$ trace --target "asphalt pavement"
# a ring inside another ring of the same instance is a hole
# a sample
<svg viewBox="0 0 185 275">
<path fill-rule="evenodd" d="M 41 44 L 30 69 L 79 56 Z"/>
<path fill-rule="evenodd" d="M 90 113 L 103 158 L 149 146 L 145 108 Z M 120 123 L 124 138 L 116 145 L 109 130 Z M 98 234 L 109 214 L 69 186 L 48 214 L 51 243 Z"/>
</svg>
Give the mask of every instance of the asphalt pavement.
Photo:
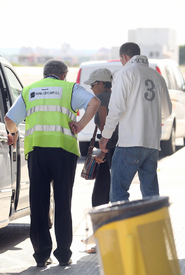
<svg viewBox="0 0 185 275">
<path fill-rule="evenodd" d="M 85 244 L 81 241 L 89 238 L 88 237 L 92 235 L 92 224 L 88 212 L 91 208 L 91 197 L 94 181 L 87 181 L 81 178 L 80 174 L 84 160 L 84 158 L 79 158 L 74 187 L 72 205 L 73 227 L 73 241 L 72 248 L 73 254 L 72 256 L 73 264 L 67 267 L 60 267 L 54 256 L 52 254 L 53 263 L 45 268 L 37 268 L 31 254 L 27 260 L 27 255 L 25 255 L 26 247 L 31 244 L 22 242 L 21 251 L 14 247 L 16 255 L 20 255 L 19 259 L 10 258 L 11 266 L 7 269 L 5 265 L 3 265 L 3 258 L 8 257 L 8 250 L 5 254 L 0 254 L 0 275 L 14 275 L 18 274 L 27 275 L 40 274 L 47 275 L 51 274 L 60 275 L 100 275 L 100 266 L 98 260 L 98 254 L 89 254 L 85 251 L 94 245 L 94 239 L 92 238 Z M 171 156 L 163 158 L 159 161 L 158 168 L 158 174 L 160 186 L 160 196 L 169 196 L 170 204 L 169 209 L 172 225 L 177 254 L 181 270 L 182 275 L 185 275 L 185 220 L 184 216 L 185 206 L 185 147 L 184 147 Z M 131 186 L 130 193 L 130 200 L 134 200 L 141 199 L 138 176 L 136 176 Z M 51 229 L 52 238 L 54 239 L 53 250 L 56 246 L 54 238 L 54 229 Z"/>
</svg>

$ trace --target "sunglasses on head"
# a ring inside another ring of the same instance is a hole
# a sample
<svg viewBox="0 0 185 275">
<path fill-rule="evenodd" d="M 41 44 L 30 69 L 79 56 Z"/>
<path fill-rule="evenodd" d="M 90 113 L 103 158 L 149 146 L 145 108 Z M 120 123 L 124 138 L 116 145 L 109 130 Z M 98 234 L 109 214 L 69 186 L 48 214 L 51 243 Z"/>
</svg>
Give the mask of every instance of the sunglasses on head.
<svg viewBox="0 0 185 275">
<path fill-rule="evenodd" d="M 99 83 L 99 81 L 95 81 L 94 83 L 90 84 L 91 88 L 93 88 L 96 83 Z"/>
</svg>

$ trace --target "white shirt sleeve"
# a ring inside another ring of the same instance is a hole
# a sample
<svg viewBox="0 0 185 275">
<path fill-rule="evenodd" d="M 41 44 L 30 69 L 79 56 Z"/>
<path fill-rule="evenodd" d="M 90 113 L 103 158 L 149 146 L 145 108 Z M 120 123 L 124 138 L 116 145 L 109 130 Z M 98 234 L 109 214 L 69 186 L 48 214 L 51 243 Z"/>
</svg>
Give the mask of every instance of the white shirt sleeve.
<svg viewBox="0 0 185 275">
<path fill-rule="evenodd" d="M 102 132 L 102 136 L 105 138 L 110 139 L 116 127 L 120 120 L 127 108 L 126 105 L 127 96 L 126 91 L 128 91 L 128 88 L 125 87 L 127 80 L 121 73 L 119 73 L 113 87 L 110 99 L 108 109 L 109 107 L 109 111 L 104 128 Z"/>
<path fill-rule="evenodd" d="M 83 88 L 83 87 L 76 83 L 75 84 L 73 88 L 73 92 L 72 96 L 71 105 L 72 109 L 75 111 L 78 109 L 82 109 L 86 110 L 87 106 L 89 102 L 94 96 L 94 95 L 89 92 Z"/>
<path fill-rule="evenodd" d="M 20 95 L 11 107 L 7 113 L 6 116 L 10 119 L 15 123 L 16 123 L 17 126 L 19 124 L 25 119 L 26 115 L 26 107 L 24 101 L 22 97 L 22 95 Z"/>
</svg>

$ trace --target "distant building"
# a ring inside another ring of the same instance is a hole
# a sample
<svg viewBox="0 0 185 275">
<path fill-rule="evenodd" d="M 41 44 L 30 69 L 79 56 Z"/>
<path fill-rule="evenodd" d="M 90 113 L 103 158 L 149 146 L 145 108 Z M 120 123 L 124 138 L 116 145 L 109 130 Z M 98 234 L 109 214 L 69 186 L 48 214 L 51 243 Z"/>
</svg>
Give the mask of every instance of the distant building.
<svg viewBox="0 0 185 275">
<path fill-rule="evenodd" d="M 169 58 L 175 60 L 178 64 L 179 60 L 179 48 L 177 44 L 176 33 L 176 31 L 168 28 L 139 28 L 137 29 L 128 31 L 128 41 L 131 42 L 137 43 L 140 47 L 141 49 L 141 53 L 149 58 L 159 59 L 164 58 Z"/>
<path fill-rule="evenodd" d="M 38 64 L 43 64 L 47 62 L 48 60 L 52 59 L 52 56 L 38 56 L 34 54 L 30 55 L 19 55 L 18 58 L 18 63 L 25 66 L 34 65 L 34 66 Z"/>
<path fill-rule="evenodd" d="M 90 57 L 91 60 L 96 60 L 94 61 L 99 60 L 106 60 L 111 58 L 111 50 L 103 47 L 101 48 L 97 51 L 96 52 L 92 57 L 91 55 L 91 59 Z"/>
<path fill-rule="evenodd" d="M 32 55 L 33 53 L 33 49 L 30 47 L 22 47 L 20 50 L 20 55 L 25 55 L 23 56 L 28 55 Z"/>
</svg>

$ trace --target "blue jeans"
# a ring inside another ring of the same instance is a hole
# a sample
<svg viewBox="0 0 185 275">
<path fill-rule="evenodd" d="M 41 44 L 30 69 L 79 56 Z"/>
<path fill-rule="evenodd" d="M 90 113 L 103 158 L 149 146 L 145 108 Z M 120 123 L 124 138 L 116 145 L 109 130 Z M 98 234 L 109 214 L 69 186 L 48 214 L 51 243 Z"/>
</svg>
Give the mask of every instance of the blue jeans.
<svg viewBox="0 0 185 275">
<path fill-rule="evenodd" d="M 142 147 L 116 147 L 112 160 L 111 175 L 111 184 L 110 197 L 110 201 L 113 202 L 124 200 L 128 200 L 129 196 L 128 190 L 129 190 L 132 181 L 137 171 L 139 176 L 140 182 L 140 189 L 143 197 L 157 195 L 159 195 L 159 191 L 157 173 L 157 165 L 158 155 L 159 151 L 155 149 L 151 149 Z"/>
</svg>

